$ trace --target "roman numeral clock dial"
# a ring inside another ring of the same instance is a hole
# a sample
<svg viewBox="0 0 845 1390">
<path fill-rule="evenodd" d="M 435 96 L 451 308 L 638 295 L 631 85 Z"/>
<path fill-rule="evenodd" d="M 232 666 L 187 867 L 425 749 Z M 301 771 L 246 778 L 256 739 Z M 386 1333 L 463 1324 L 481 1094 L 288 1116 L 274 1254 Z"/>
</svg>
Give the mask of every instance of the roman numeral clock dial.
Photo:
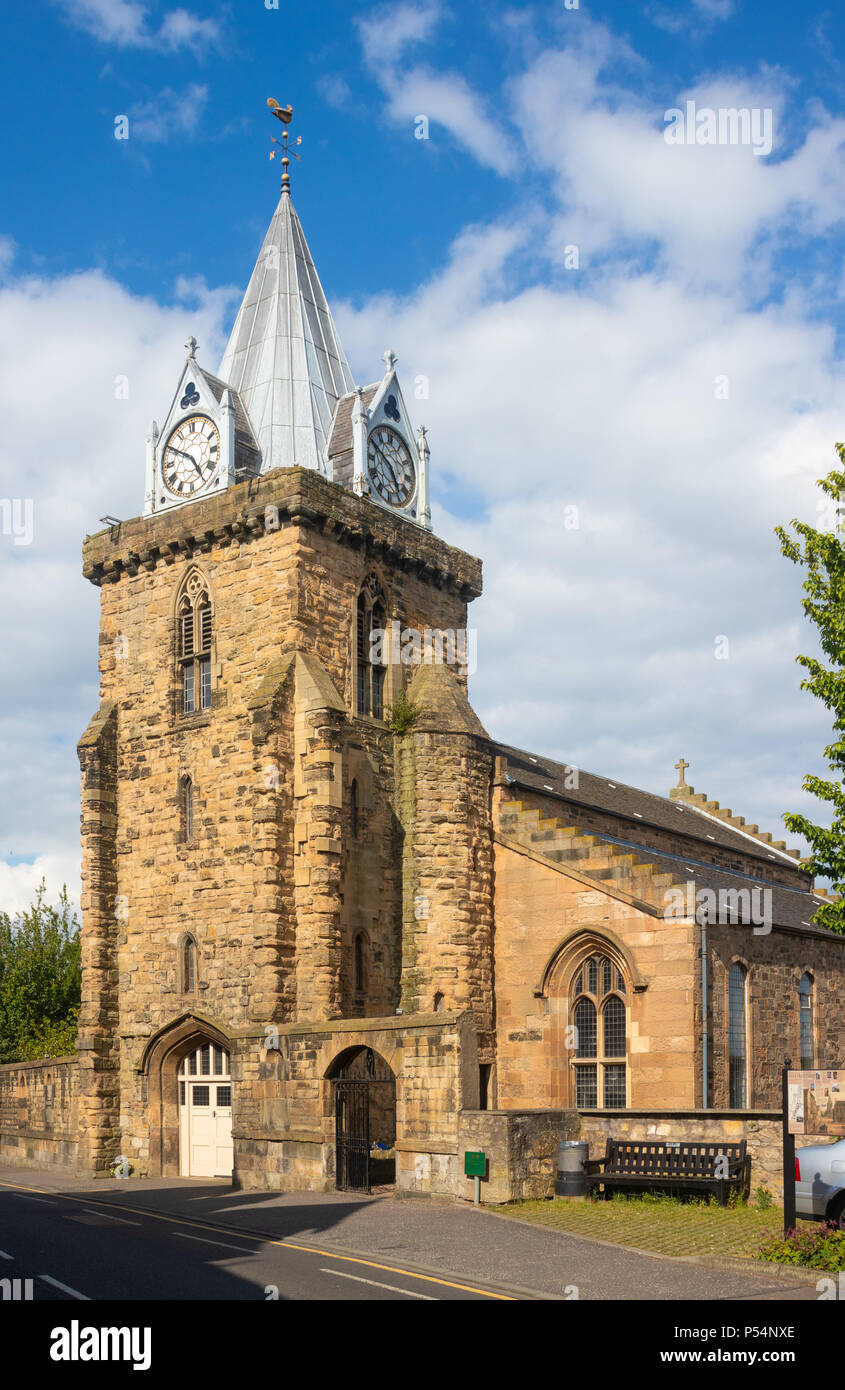
<svg viewBox="0 0 845 1390">
<path fill-rule="evenodd" d="M 161 465 L 162 480 L 165 487 L 173 496 L 187 499 L 202 490 L 212 479 L 220 461 L 220 437 L 214 422 L 205 416 L 195 415 L 182 420 L 171 433 L 164 448 Z"/>
<path fill-rule="evenodd" d="M 368 469 L 370 484 L 383 501 L 394 507 L 405 507 L 413 497 L 416 485 L 416 476 L 413 461 L 407 445 L 400 435 L 390 427 L 379 425 L 371 432 L 368 441 Z"/>
</svg>

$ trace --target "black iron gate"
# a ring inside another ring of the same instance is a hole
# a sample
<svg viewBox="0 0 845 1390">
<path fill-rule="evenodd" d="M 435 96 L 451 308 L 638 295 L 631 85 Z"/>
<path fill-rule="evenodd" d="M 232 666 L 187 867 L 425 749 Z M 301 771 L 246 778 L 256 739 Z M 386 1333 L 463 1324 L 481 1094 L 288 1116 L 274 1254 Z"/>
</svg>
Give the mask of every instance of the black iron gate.
<svg viewBox="0 0 845 1390">
<path fill-rule="evenodd" d="M 369 1191 L 374 1175 L 376 1181 L 384 1181 L 384 1160 L 371 1159 L 370 1101 L 373 1087 L 390 1087 L 392 1094 L 393 1078 L 389 1070 L 383 1070 L 378 1067 L 376 1055 L 371 1048 L 367 1048 L 353 1059 L 339 1076 L 333 1079 L 336 1147 L 336 1187 L 341 1190 Z"/>
<path fill-rule="evenodd" d="M 343 1078 L 335 1080 L 336 1159 L 336 1185 L 338 1189 L 370 1191 L 369 1167 L 370 1151 L 369 1116 L 369 1078 Z"/>
</svg>

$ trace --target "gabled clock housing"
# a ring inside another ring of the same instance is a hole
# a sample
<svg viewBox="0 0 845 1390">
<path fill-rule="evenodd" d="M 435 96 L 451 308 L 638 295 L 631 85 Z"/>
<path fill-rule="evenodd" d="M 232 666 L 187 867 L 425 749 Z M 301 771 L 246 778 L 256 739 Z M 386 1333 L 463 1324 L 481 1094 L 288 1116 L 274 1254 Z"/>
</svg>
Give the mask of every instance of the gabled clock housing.
<svg viewBox="0 0 845 1390">
<path fill-rule="evenodd" d="M 144 514 L 148 515 L 175 507 L 225 489 L 241 479 L 256 475 L 260 467 L 260 452 L 247 416 L 238 394 L 224 382 L 203 369 L 193 356 L 187 359 L 169 410 L 160 429 L 154 421 L 147 439 L 147 469 Z M 182 422 L 196 416 L 205 416 L 213 422 L 220 437 L 219 464 L 211 477 L 189 497 L 176 496 L 164 483 L 162 469 L 167 444 Z"/>
<path fill-rule="evenodd" d="M 328 477 L 392 512 L 430 528 L 427 469 L 428 452 L 423 440 L 417 440 L 390 353 L 385 355 L 391 360 L 383 379 L 357 391 L 348 393 L 338 401 L 327 441 L 326 461 Z M 399 437 L 407 449 L 414 471 L 415 487 L 403 505 L 390 505 L 372 484 L 368 463 L 369 444 L 378 427 L 386 427 Z"/>
</svg>

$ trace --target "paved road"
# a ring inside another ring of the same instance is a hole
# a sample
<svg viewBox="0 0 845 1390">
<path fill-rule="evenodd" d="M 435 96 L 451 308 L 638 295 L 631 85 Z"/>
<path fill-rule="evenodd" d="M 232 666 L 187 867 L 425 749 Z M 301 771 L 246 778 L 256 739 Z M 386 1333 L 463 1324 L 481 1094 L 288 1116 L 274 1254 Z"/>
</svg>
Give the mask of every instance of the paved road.
<svg viewBox="0 0 845 1390">
<path fill-rule="evenodd" d="M 235 1192 L 226 1184 L 184 1180 L 102 1181 L 0 1169 L 0 1252 L 0 1277 L 36 1277 L 35 1298 L 261 1300 L 273 1286 L 285 1300 L 497 1300 L 504 1297 L 597 1300 L 816 1300 L 815 1286 L 778 1277 L 769 1270 L 720 1270 L 653 1256 L 533 1226 L 459 1204 L 346 1194 Z"/>
<path fill-rule="evenodd" d="M 467 1284 L 444 1276 L 430 1276 L 379 1261 L 353 1258 L 328 1250 L 316 1250 L 214 1227 L 195 1217 L 155 1213 L 121 1203 L 119 1211 L 96 1195 L 24 1190 L 3 1185 L 0 1191 L 0 1278 L 32 1280 L 34 1301 L 148 1300 L 202 1300 L 409 1301 L 486 1301 L 507 1296 L 475 1280 Z"/>
</svg>

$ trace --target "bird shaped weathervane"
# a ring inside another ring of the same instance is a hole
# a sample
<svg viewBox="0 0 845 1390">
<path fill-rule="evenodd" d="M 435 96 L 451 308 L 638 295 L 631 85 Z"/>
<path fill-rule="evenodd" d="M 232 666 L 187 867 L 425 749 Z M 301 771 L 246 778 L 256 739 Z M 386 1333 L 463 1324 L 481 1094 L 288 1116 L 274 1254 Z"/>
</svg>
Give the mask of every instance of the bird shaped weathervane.
<svg viewBox="0 0 845 1390">
<path fill-rule="evenodd" d="M 282 177 L 281 181 L 282 191 L 290 191 L 288 142 L 289 134 L 287 127 L 293 119 L 293 106 L 282 107 L 273 97 L 267 99 L 267 104 L 272 115 L 281 121 L 284 126 L 281 151 L 277 149 L 271 152 L 269 158 L 274 159 L 280 152 L 282 155 Z M 302 142 L 301 137 L 297 136 L 294 142 L 298 147 Z M 271 137 L 272 143 L 277 146 L 278 142 L 275 137 Z M 300 160 L 301 156 L 294 151 L 295 159 Z"/>
</svg>

